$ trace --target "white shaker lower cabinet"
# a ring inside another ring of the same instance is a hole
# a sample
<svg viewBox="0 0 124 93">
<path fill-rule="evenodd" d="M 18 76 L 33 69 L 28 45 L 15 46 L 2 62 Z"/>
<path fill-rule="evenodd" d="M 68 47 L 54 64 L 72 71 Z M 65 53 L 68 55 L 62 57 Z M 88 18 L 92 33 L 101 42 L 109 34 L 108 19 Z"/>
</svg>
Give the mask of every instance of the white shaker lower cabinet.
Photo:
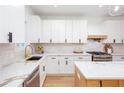
<svg viewBox="0 0 124 93">
<path fill-rule="evenodd" d="M 26 30 L 27 34 L 25 35 L 27 35 L 26 42 L 35 43 L 40 43 L 41 41 L 41 20 L 39 16 L 33 15 L 31 16 L 29 16 L 26 23 Z"/>
<path fill-rule="evenodd" d="M 73 75 L 74 73 L 74 61 L 87 61 L 85 62 L 90 61 L 91 61 L 91 56 L 48 56 L 45 61 L 46 69 L 46 73 L 52 75 L 56 75 L 54 74 L 59 75 Z"/>
<path fill-rule="evenodd" d="M 41 62 L 40 67 L 40 86 L 43 86 L 44 80 L 45 82 L 46 74 L 46 67 L 44 62 Z"/>
<path fill-rule="evenodd" d="M 72 60 L 73 60 L 73 58 L 69 56 L 70 57 L 66 56 L 68 57 L 65 56 L 61 56 L 63 57 L 60 57 L 59 62 L 60 60 L 60 72 L 58 73 L 63 74 L 73 74 L 74 72 L 74 64 Z"/>
<path fill-rule="evenodd" d="M 58 74 L 59 72 L 59 64 L 60 64 L 57 57 L 55 56 L 48 56 L 45 61 L 46 69 L 46 73 L 49 74 Z"/>
<path fill-rule="evenodd" d="M 54 56 L 49 56 L 45 61 L 46 66 L 46 70 L 47 74 L 60 74 L 58 75 L 63 74 L 73 74 L 74 72 L 74 66 L 72 61 L 67 61 L 69 60 L 64 58 L 66 57 Z"/>
</svg>

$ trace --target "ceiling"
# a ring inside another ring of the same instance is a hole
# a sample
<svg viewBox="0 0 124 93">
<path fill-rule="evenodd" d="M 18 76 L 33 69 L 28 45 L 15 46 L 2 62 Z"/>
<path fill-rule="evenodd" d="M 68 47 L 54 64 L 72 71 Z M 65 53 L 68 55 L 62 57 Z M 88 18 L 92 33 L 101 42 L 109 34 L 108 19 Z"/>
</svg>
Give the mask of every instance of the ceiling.
<svg viewBox="0 0 124 93">
<path fill-rule="evenodd" d="M 110 16 L 108 12 L 108 5 L 103 5 L 105 6 L 100 7 L 97 5 L 59 5 L 56 7 L 55 7 L 52 5 L 30 5 L 31 9 L 36 13 L 43 16 L 94 16 L 98 17 L 96 16 L 100 17 L 99 16 L 103 17 Z M 124 6 L 121 5 L 119 9 L 120 10 L 124 10 Z M 111 7 L 113 7 L 112 10 L 114 10 L 114 6 Z"/>
</svg>

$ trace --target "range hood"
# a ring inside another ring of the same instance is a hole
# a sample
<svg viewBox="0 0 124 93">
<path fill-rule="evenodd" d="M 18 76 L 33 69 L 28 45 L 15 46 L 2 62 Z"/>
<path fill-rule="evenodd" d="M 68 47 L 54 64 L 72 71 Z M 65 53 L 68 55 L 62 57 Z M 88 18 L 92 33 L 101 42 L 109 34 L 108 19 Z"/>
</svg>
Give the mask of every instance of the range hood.
<svg viewBox="0 0 124 93">
<path fill-rule="evenodd" d="M 96 40 L 100 41 L 101 40 L 107 39 L 107 35 L 88 35 L 88 39 L 91 40 Z"/>
</svg>

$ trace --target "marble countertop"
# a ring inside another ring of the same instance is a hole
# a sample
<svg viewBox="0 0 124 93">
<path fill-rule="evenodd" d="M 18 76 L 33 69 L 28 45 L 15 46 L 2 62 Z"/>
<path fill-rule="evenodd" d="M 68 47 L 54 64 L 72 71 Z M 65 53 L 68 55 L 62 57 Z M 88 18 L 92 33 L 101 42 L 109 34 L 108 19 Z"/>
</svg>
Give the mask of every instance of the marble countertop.
<svg viewBox="0 0 124 93">
<path fill-rule="evenodd" d="M 88 61 L 90 62 L 75 62 L 76 67 L 77 67 L 85 78 L 88 79 L 93 80 L 91 79 L 96 80 L 100 80 L 104 79 L 102 80 L 109 79 L 107 80 L 111 79 L 116 80 L 123 79 L 124 81 L 124 62 L 119 61 L 115 62 L 117 61 L 112 62 L 114 61 L 110 62 L 94 62 Z"/>
<path fill-rule="evenodd" d="M 6 87 L 8 84 L 11 84 L 11 86 L 17 86 L 15 87 L 21 86 L 23 82 L 28 76 L 28 75 L 32 73 L 33 71 L 39 64 L 38 62 L 36 63 L 32 63 L 34 62 L 28 63 L 21 62 L 19 63 L 15 63 L 3 68 L 0 68 L 0 86 L 3 86 L 5 81 L 6 82 L 10 80 L 11 80 L 7 85 L 5 84 Z"/>
</svg>

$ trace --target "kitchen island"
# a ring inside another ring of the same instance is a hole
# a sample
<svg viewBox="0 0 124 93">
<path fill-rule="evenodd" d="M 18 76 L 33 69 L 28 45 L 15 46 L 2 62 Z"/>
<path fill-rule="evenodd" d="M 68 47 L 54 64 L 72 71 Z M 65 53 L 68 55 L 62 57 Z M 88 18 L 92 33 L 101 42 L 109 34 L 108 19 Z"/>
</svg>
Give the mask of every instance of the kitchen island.
<svg viewBox="0 0 124 93">
<path fill-rule="evenodd" d="M 80 87 L 124 87 L 124 63 L 122 62 L 117 61 L 116 63 L 115 61 L 109 62 L 84 62 L 80 61 L 82 62 L 75 62 L 75 86 Z"/>
</svg>

